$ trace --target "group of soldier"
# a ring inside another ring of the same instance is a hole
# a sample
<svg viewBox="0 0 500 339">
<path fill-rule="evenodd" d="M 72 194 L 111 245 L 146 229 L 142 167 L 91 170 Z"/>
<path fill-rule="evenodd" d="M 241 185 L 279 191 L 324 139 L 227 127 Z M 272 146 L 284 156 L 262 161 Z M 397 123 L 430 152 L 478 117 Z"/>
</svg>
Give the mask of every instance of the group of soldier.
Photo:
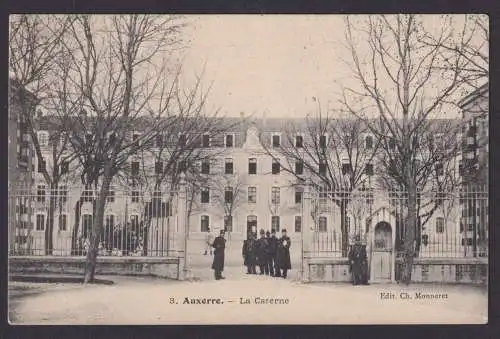
<svg viewBox="0 0 500 339">
<path fill-rule="evenodd" d="M 361 243 L 359 236 L 356 236 L 354 244 L 351 247 L 348 255 L 351 274 L 352 276 L 352 281 L 353 285 L 368 285 L 368 264 L 366 246 Z"/>
<path fill-rule="evenodd" d="M 248 233 L 248 239 L 243 241 L 242 253 L 245 265 L 247 269 L 247 274 L 257 274 L 256 266 L 259 266 L 259 275 L 269 275 L 275 277 L 287 278 L 287 272 L 291 269 L 290 250 L 291 243 L 290 239 L 287 235 L 286 229 L 283 229 L 280 239 L 276 237 L 276 233 L 275 229 L 265 232 L 262 228 L 259 233 L 261 237 L 257 239 L 257 234 L 252 232 Z"/>
</svg>

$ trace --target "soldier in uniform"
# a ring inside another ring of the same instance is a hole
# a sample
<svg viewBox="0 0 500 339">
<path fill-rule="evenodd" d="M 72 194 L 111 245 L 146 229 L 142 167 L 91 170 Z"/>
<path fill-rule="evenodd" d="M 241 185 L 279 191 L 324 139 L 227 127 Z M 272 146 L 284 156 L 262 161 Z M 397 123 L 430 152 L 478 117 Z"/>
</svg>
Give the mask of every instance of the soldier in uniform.
<svg viewBox="0 0 500 339">
<path fill-rule="evenodd" d="M 214 248 L 214 257 L 212 267 L 214 271 L 215 277 L 216 280 L 225 279 L 222 275 L 222 271 L 224 270 L 224 259 L 225 243 L 226 241 L 224 237 L 224 230 L 221 230 L 219 236 L 215 238 L 212 245 Z"/>
<path fill-rule="evenodd" d="M 244 241 L 242 252 L 244 258 L 244 262 L 247 267 L 247 274 L 256 274 L 256 257 L 255 253 L 256 249 L 256 239 L 255 241 L 253 232 L 248 234 L 248 239 Z"/>
<path fill-rule="evenodd" d="M 269 243 L 268 245 L 268 241 L 265 237 L 265 232 L 262 228 L 260 231 L 260 239 L 258 239 L 257 244 L 257 257 L 260 273 L 261 275 L 266 274 L 264 275 L 269 275 L 269 272 L 267 264 L 268 249 Z"/>
<path fill-rule="evenodd" d="M 285 280 L 287 277 L 287 272 L 291 267 L 290 250 L 291 243 L 290 239 L 287 235 L 286 229 L 282 229 L 282 236 L 278 242 L 278 264 L 280 271 L 281 275 Z"/>
<path fill-rule="evenodd" d="M 350 270 L 352 275 L 353 281 L 353 285 L 358 285 L 364 283 L 363 270 L 363 266 L 367 263 L 367 259 L 366 250 L 361 243 L 359 235 L 356 235 L 354 244 L 351 247 L 349 254 L 349 258 Z"/>
<path fill-rule="evenodd" d="M 278 263 L 278 239 L 276 236 L 276 232 L 273 228 L 271 231 L 271 236 L 269 242 L 270 253 L 272 261 L 271 267 L 274 267 L 274 275 L 275 277 L 279 277 L 281 276 L 280 269 Z"/>
<path fill-rule="evenodd" d="M 266 239 L 268 243 L 266 254 L 266 265 L 270 276 L 274 276 L 274 272 L 273 259 L 275 255 L 276 249 L 276 242 L 274 242 L 274 251 L 272 242 L 273 240 L 270 236 L 271 235 L 269 231 L 267 231 L 266 234 Z"/>
</svg>

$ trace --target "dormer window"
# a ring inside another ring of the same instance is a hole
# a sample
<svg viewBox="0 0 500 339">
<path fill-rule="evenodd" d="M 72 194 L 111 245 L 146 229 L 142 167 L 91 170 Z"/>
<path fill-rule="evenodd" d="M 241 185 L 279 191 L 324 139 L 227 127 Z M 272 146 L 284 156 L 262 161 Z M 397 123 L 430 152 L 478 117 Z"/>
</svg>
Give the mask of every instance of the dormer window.
<svg viewBox="0 0 500 339">
<path fill-rule="evenodd" d="M 297 135 L 295 138 L 295 144 L 296 148 L 302 148 L 303 146 L 303 136 L 301 135 Z"/>
<path fill-rule="evenodd" d="M 388 141 L 388 146 L 389 150 L 394 150 L 396 148 L 396 144 L 394 139 L 392 138 L 391 137 Z"/>
<path fill-rule="evenodd" d="M 186 146 L 186 139 L 187 139 L 185 134 L 180 134 L 179 137 L 179 145 L 182 147 Z"/>
<path fill-rule="evenodd" d="M 278 134 L 274 134 L 272 137 L 272 146 L 275 147 L 275 148 L 280 147 L 280 135 Z"/>
<path fill-rule="evenodd" d="M 444 168 L 442 163 L 437 163 L 435 167 L 437 177 L 438 176 L 443 176 L 444 174 Z"/>
</svg>

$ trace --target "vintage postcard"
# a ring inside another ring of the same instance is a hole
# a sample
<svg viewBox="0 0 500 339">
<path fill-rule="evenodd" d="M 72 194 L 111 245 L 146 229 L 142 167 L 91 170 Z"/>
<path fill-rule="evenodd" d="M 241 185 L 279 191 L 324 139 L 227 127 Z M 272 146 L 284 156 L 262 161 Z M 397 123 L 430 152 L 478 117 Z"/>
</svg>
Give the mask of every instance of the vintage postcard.
<svg viewBox="0 0 500 339">
<path fill-rule="evenodd" d="M 9 212 L 9 322 L 14 325 L 57 324 L 484 324 L 488 322 L 488 240 L 489 18 L 485 15 L 82 15 L 15 14 L 9 17 Z"/>
</svg>

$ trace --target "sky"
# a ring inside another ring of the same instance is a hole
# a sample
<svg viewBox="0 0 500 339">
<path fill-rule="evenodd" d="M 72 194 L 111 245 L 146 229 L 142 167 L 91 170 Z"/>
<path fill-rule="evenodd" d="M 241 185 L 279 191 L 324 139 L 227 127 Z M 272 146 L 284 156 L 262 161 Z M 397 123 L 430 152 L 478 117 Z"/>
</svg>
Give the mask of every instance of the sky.
<svg viewBox="0 0 500 339">
<path fill-rule="evenodd" d="M 331 93 L 337 90 L 333 80 L 342 76 L 342 67 L 337 55 L 344 33 L 342 16 L 318 16 L 310 15 L 292 16 L 288 15 L 276 16 L 220 15 L 194 17 L 191 46 L 186 52 L 183 69 L 187 72 L 200 73 L 204 70 L 203 78 L 212 84 L 208 105 L 221 108 L 223 112 L 229 116 L 239 116 L 241 112 L 260 116 L 264 114 L 268 117 L 301 116 L 316 107 L 317 103 L 313 98 L 324 99 L 324 106 L 329 100 L 335 100 Z"/>
<path fill-rule="evenodd" d="M 339 108 L 341 85 L 352 81 L 351 73 L 345 63 L 351 56 L 345 47 L 345 24 L 343 15 L 205 15 L 203 16 L 188 16 L 190 26 L 188 33 L 190 44 L 185 53 L 183 62 L 184 76 L 190 76 L 203 73 L 204 83 L 212 85 L 208 103 L 208 108 L 220 108 L 226 116 L 240 116 L 242 111 L 246 115 L 273 117 L 303 117 L 307 114 L 315 112 L 320 104 L 323 109 Z M 424 16 L 424 23 L 427 29 L 439 29 L 443 22 L 439 15 Z M 353 19 L 361 16 L 349 16 Z M 457 111 L 449 114 L 456 115 Z"/>
</svg>

